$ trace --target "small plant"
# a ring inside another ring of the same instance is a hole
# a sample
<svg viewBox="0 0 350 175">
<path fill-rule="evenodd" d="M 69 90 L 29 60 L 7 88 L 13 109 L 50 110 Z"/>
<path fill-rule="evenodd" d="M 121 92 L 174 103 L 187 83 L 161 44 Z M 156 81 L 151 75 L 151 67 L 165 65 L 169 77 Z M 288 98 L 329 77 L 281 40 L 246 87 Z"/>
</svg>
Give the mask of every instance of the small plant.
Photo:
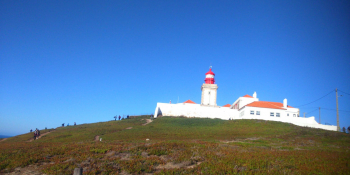
<svg viewBox="0 0 350 175">
<path fill-rule="evenodd" d="M 107 152 L 109 150 L 107 149 L 103 149 L 94 148 L 90 149 L 90 152 L 103 154 Z"/>
</svg>

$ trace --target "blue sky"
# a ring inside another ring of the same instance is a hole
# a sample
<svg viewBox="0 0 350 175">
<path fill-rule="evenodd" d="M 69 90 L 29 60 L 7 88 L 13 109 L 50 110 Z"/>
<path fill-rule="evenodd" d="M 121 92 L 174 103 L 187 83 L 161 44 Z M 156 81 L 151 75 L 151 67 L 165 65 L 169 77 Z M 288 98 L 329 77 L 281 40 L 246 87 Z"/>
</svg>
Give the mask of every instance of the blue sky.
<svg viewBox="0 0 350 175">
<path fill-rule="evenodd" d="M 2 0 L 0 4 L 0 135 L 14 135 L 26 133 L 31 129 L 57 127 L 63 123 L 88 123 L 112 120 L 115 115 L 149 114 L 154 112 L 157 102 L 182 102 L 190 99 L 200 104 L 201 88 L 206 73 L 211 65 L 216 76 L 216 82 L 219 86 L 217 100 L 218 105 L 232 104 L 237 98 L 246 94 L 252 95 L 256 90 L 259 100 L 281 102 L 284 98 L 288 98 L 288 104 L 295 107 L 309 103 L 329 94 L 316 102 L 300 107 L 301 114 L 307 112 L 306 117 L 315 116 L 318 122 L 319 114 L 317 108 L 321 106 L 321 122 L 336 125 L 336 103 L 335 88 L 341 89 L 339 100 L 340 127 L 350 126 L 350 1 L 193 1 L 21 1 Z"/>
</svg>

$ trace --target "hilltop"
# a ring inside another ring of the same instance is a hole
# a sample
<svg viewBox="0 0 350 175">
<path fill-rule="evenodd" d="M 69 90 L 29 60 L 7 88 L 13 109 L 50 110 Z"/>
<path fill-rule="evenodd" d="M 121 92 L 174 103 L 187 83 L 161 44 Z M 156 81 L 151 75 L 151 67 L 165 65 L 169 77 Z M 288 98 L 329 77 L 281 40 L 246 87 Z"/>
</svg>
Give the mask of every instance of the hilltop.
<svg viewBox="0 0 350 175">
<path fill-rule="evenodd" d="M 0 173 L 10 172 L 19 173 L 29 170 L 33 173 L 58 174 L 71 174 L 76 167 L 82 167 L 85 174 L 143 174 L 147 173 L 158 174 L 190 174 L 257 173 L 264 174 L 268 173 L 277 174 L 347 174 L 350 169 L 350 136 L 344 133 L 301 127 L 286 123 L 256 120 L 232 120 L 160 117 L 150 123 L 146 123 L 149 116 L 143 116 L 136 118 L 117 121 L 112 121 L 42 130 L 42 138 L 32 141 L 32 133 L 23 134 L 0 142 Z"/>
</svg>

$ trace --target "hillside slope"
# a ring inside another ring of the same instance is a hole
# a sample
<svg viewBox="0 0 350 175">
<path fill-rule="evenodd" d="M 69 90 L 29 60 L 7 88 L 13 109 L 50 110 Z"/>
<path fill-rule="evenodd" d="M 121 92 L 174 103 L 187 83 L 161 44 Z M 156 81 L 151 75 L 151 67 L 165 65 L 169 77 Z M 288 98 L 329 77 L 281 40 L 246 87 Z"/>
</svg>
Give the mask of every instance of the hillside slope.
<svg viewBox="0 0 350 175">
<path fill-rule="evenodd" d="M 142 174 L 147 173 L 171 173 L 199 174 L 204 173 L 209 174 L 232 173 L 257 173 L 320 174 L 347 173 L 350 169 L 350 155 L 349 151 L 350 138 L 348 134 L 317 129 L 299 127 L 294 125 L 277 122 L 253 120 L 238 120 L 226 121 L 217 119 L 176 118 L 166 117 L 159 118 L 146 125 L 141 125 L 146 122 L 147 115 L 139 118 L 80 125 L 47 130 L 43 130 L 42 133 L 50 132 L 38 140 L 28 142 L 32 137 L 32 133 L 9 138 L 0 143 L 0 173 L 19 171 L 18 167 L 38 166 L 38 171 L 48 174 L 71 174 L 76 167 L 84 167 L 84 173 L 98 174 L 103 173 L 115 174 L 122 173 Z M 95 140 L 96 136 L 102 137 L 102 142 Z"/>
</svg>

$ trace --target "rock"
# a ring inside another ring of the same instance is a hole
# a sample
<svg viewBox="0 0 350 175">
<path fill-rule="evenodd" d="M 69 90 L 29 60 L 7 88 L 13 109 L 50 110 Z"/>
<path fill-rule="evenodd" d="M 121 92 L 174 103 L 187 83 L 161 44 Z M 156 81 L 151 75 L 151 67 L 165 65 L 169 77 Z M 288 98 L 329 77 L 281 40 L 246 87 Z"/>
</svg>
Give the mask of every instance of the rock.
<svg viewBox="0 0 350 175">
<path fill-rule="evenodd" d="M 124 170 L 119 174 L 124 175 L 132 175 L 130 174 Z"/>
<path fill-rule="evenodd" d="M 75 168 L 74 171 L 73 175 L 82 175 L 83 173 L 83 169 L 81 168 Z"/>
<path fill-rule="evenodd" d="M 18 167 L 14 169 L 16 173 L 17 172 L 20 172 L 21 171 L 21 167 Z"/>
<path fill-rule="evenodd" d="M 111 156 L 115 155 L 116 152 L 115 151 L 111 151 L 107 153 L 106 152 L 106 156 L 110 157 Z"/>
<path fill-rule="evenodd" d="M 65 163 L 70 162 L 74 162 L 76 160 L 73 158 L 71 158 L 63 162 Z"/>
<path fill-rule="evenodd" d="M 120 157 L 120 160 L 131 160 L 130 156 L 131 158 L 130 153 L 121 153 L 117 155 L 119 156 L 117 157 Z"/>
</svg>

